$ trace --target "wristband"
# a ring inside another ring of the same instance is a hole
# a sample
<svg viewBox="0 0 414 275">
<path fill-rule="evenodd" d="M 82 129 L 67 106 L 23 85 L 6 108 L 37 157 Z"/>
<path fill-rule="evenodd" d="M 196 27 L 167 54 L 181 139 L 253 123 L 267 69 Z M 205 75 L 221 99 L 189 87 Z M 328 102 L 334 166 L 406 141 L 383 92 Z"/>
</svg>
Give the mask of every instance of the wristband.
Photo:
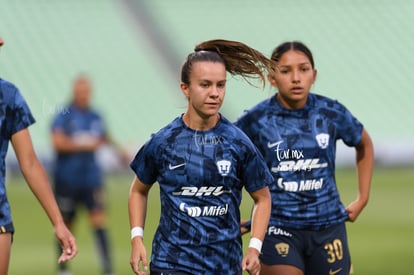
<svg viewBox="0 0 414 275">
<path fill-rule="evenodd" d="M 261 253 L 262 243 L 263 242 L 259 239 L 254 237 L 252 239 L 251 237 L 249 244 L 249 248 L 254 248 L 260 252 L 258 253 Z"/>
<path fill-rule="evenodd" d="M 144 233 L 144 229 L 141 227 L 133 227 L 131 230 L 131 240 L 136 237 L 143 237 Z"/>
</svg>

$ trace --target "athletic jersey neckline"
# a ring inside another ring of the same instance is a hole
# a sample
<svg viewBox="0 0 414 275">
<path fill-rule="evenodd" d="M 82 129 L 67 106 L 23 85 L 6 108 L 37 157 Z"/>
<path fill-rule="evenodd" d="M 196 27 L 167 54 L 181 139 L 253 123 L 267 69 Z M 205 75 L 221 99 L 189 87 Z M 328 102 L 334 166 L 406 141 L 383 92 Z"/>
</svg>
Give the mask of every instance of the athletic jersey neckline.
<svg viewBox="0 0 414 275">
<path fill-rule="evenodd" d="M 83 113 L 93 112 L 92 108 L 91 107 L 91 106 L 86 107 L 88 108 L 80 108 L 73 102 L 72 101 L 69 105 L 69 108 L 78 112 Z"/>
<path fill-rule="evenodd" d="M 226 120 L 221 113 L 217 113 L 219 114 L 219 118 L 217 122 L 212 128 L 205 130 L 198 130 L 190 128 L 184 121 L 183 117 L 184 115 L 184 113 L 180 115 L 179 120 L 182 125 L 183 125 L 184 129 L 186 129 L 192 132 L 197 133 L 206 133 L 213 132 L 218 128 L 219 128 L 221 123 Z"/>
<path fill-rule="evenodd" d="M 271 105 L 276 107 L 278 114 L 285 115 L 297 115 L 301 116 L 304 112 L 308 112 L 310 110 L 314 107 L 314 102 L 315 102 L 313 94 L 309 94 L 307 97 L 307 100 L 305 104 L 302 108 L 294 109 L 289 109 L 284 106 L 283 105 L 277 98 L 278 93 L 274 94 L 270 99 L 270 103 Z"/>
</svg>

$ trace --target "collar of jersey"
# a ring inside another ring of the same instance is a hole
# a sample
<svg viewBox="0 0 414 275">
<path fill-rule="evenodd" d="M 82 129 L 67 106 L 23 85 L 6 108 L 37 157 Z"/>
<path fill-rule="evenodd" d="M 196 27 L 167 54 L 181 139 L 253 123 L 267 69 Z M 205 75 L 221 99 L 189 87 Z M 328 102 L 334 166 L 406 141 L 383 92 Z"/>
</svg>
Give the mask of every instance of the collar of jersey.
<svg viewBox="0 0 414 275">
<path fill-rule="evenodd" d="M 270 104 L 275 107 L 276 115 L 283 116 L 293 117 L 302 118 L 307 115 L 312 108 L 314 102 L 314 98 L 311 93 L 310 95 L 309 93 L 307 102 L 303 108 L 297 109 L 289 109 L 285 107 L 277 100 L 276 95 L 278 94 L 275 94 L 270 100 Z"/>
<path fill-rule="evenodd" d="M 219 112 L 220 118 L 214 127 L 206 130 L 196 130 L 191 128 L 186 125 L 183 119 L 183 114 L 178 118 L 183 127 L 189 131 L 196 132 L 206 133 L 214 131 L 219 128 L 222 123 L 231 123 L 220 113 Z"/>
</svg>

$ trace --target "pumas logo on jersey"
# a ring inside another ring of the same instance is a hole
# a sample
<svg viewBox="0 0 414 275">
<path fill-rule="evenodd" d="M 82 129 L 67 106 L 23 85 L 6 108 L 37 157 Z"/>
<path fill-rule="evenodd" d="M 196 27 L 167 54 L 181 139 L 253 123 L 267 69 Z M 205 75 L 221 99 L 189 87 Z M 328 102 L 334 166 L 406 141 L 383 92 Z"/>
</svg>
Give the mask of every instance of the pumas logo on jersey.
<svg viewBox="0 0 414 275">
<path fill-rule="evenodd" d="M 181 211 L 188 214 L 188 216 L 193 217 L 203 217 L 222 216 L 227 214 L 229 206 L 230 205 L 226 204 L 223 206 L 208 206 L 200 207 L 196 206 L 194 207 L 190 207 L 185 203 L 181 203 L 179 207 L 180 211 Z"/>
<path fill-rule="evenodd" d="M 315 137 L 320 148 L 325 149 L 328 147 L 329 143 L 329 138 L 330 138 L 329 134 L 325 133 L 322 133 L 315 136 Z"/>
<path fill-rule="evenodd" d="M 223 176 L 227 176 L 230 172 L 231 165 L 232 163 L 228 160 L 219 160 L 221 161 L 217 161 L 216 163 L 218 170 L 219 173 Z"/>
<path fill-rule="evenodd" d="M 200 187 L 190 186 L 183 186 L 180 191 L 171 193 L 175 196 L 219 196 L 225 193 L 231 193 L 231 190 L 224 190 L 224 186 L 204 186 Z"/>
<path fill-rule="evenodd" d="M 275 247 L 277 251 L 280 256 L 285 257 L 289 254 L 289 244 L 287 243 L 282 243 L 284 242 L 280 243 L 279 243 L 275 245 Z"/>
</svg>

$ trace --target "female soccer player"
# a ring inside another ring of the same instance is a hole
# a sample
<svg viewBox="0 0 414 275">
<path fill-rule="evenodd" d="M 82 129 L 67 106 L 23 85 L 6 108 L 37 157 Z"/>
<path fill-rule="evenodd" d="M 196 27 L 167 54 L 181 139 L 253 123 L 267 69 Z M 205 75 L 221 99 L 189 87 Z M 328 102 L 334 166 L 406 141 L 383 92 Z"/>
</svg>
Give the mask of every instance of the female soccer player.
<svg viewBox="0 0 414 275">
<path fill-rule="evenodd" d="M 260 266 L 258 257 L 270 214 L 270 193 L 267 186 L 273 179 L 263 159 L 246 136 L 219 113 L 224 98 L 226 85 L 226 70 L 232 74 L 247 77 L 259 77 L 264 81 L 263 74 L 272 68 L 271 61 L 255 50 L 239 42 L 220 40 L 212 40 L 199 44 L 193 53 L 189 54 L 182 67 L 181 74 L 181 89 L 188 101 L 187 111 L 158 132 L 140 149 L 131 165 L 136 175 L 132 184 L 129 199 L 129 211 L 132 241 L 131 266 L 135 274 L 146 274 L 139 269 L 140 263 L 147 269 L 146 249 L 143 244 L 143 230 L 147 208 L 148 193 L 153 183 L 157 181 L 160 187 L 161 207 L 160 222 L 153 241 L 151 264 L 151 274 L 241 274 L 242 270 L 246 270 L 253 274 L 258 274 Z M 251 237 L 248 251 L 242 260 L 239 207 L 243 185 L 254 200 Z"/>
<path fill-rule="evenodd" d="M 322 96 L 310 93 L 310 89 L 316 78 L 317 73 L 311 51 L 301 42 L 286 42 L 275 48 L 272 54 L 272 60 L 276 61 L 278 66 L 274 74 L 269 74 L 269 81 L 278 91 L 276 95 L 258 104 L 241 117 L 236 123 L 251 139 L 263 155 L 274 176 L 274 181 L 270 188 L 272 196 L 272 212 L 267 233 L 263 245 L 263 253 L 260 258 L 262 263 L 262 274 L 298 275 L 303 274 L 350 274 L 350 260 L 345 225 L 345 220 L 355 221 L 368 202 L 373 165 L 373 147 L 370 137 L 360 122 L 339 102 Z M 335 180 L 335 164 L 336 142 L 340 138 L 348 145 L 355 147 L 358 176 L 358 198 L 346 208 L 341 203 Z"/>
<path fill-rule="evenodd" d="M 46 212 L 53 225 L 56 237 L 61 244 L 63 251 L 58 262 L 65 262 L 75 257 L 77 250 L 75 239 L 65 225 L 56 203 L 44 169 L 37 157 L 34 151 L 29 133 L 28 126 L 34 123 L 34 119 L 30 111 L 28 106 L 18 90 L 13 84 L 0 78 L 0 126 L 1 130 L 0 135 L 0 249 L 2 254 L 0 258 L 0 275 L 6 275 L 8 271 L 12 239 L 14 228 L 10 212 L 10 207 L 5 190 L 5 159 L 8 147 L 9 141 L 11 141 L 23 175 L 32 191 Z M 0 37 L 0 46 L 3 46 L 3 41 Z"/>
</svg>

